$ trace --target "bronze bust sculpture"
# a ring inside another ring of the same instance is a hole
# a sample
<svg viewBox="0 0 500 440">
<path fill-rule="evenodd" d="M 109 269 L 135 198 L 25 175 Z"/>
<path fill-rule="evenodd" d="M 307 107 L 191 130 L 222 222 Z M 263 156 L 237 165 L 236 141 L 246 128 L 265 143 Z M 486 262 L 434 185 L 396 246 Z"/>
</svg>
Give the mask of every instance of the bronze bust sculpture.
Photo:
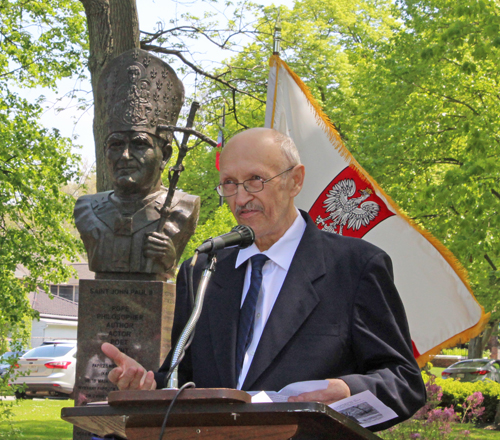
<svg viewBox="0 0 500 440">
<path fill-rule="evenodd" d="M 172 133 L 162 127 L 175 125 L 184 99 L 184 89 L 182 83 L 167 63 L 145 51 L 135 49 L 124 53 L 112 60 L 102 73 L 98 88 L 99 99 L 104 101 L 108 136 L 104 147 L 107 164 L 114 190 L 80 197 L 75 205 L 75 222 L 87 251 L 90 270 L 96 272 L 96 278 L 149 279 L 166 279 L 172 276 L 176 264 L 195 229 L 199 213 L 200 202 L 199 197 L 176 191 L 170 207 L 168 218 L 161 231 L 157 231 L 163 205 L 167 195 L 166 188 L 162 187 L 161 175 L 172 154 Z"/>
</svg>

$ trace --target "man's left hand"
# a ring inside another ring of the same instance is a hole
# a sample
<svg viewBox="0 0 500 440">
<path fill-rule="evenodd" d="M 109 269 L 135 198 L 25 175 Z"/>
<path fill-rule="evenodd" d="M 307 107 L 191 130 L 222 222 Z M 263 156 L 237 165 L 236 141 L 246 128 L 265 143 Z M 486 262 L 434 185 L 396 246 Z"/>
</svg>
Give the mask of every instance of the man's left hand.
<svg viewBox="0 0 500 440">
<path fill-rule="evenodd" d="M 328 405 L 334 402 L 351 396 L 350 390 L 347 384 L 341 379 L 326 379 L 330 382 L 326 389 L 303 393 L 297 396 L 292 396 L 288 398 L 288 402 L 320 402 Z"/>
</svg>

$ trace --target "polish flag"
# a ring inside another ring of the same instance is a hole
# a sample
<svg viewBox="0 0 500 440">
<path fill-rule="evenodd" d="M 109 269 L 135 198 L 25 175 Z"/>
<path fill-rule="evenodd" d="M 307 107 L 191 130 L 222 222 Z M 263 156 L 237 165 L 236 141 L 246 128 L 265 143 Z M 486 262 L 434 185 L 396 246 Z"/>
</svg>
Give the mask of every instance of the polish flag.
<svg viewBox="0 0 500 440">
<path fill-rule="evenodd" d="M 361 238 L 374 244 L 386 251 L 393 261 L 395 282 L 404 304 L 408 319 L 415 357 L 421 367 L 444 348 L 454 346 L 476 336 L 484 329 L 489 317 L 475 298 L 467 281 L 466 271 L 447 248 L 429 233 L 423 230 L 404 215 L 391 199 L 356 161 L 344 145 L 339 135 L 306 86 L 294 72 L 276 54 L 270 60 L 265 127 L 273 128 L 291 137 L 297 146 L 306 171 L 304 187 L 295 200 L 298 207 L 308 212 L 319 228 L 337 234 Z"/>
</svg>

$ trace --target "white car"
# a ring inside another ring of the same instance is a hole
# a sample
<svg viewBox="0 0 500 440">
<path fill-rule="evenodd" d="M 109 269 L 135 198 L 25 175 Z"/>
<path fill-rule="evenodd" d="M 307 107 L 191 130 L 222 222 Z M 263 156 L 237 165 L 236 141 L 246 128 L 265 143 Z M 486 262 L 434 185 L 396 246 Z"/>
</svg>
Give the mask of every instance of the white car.
<svg viewBox="0 0 500 440">
<path fill-rule="evenodd" d="M 76 353 L 77 347 L 75 343 L 61 343 L 57 344 L 43 345 L 26 352 L 20 359 L 19 357 L 17 372 L 20 373 L 12 382 L 14 384 L 26 384 L 24 391 L 16 391 L 16 397 L 23 397 L 39 393 L 54 395 L 62 395 L 69 396 L 73 391 L 75 382 L 76 360 Z"/>
</svg>

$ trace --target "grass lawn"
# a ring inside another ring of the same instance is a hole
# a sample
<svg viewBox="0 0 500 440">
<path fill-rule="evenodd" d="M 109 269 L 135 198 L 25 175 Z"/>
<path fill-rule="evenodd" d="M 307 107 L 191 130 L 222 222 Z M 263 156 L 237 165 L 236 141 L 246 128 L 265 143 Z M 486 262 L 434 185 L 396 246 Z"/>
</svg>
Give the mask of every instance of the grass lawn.
<svg viewBox="0 0 500 440">
<path fill-rule="evenodd" d="M 470 435 L 466 439 L 483 440 L 500 440 L 500 431 L 496 430 L 478 428 L 473 427 L 473 425 L 467 424 L 456 424 L 453 429 L 453 433 L 458 434 L 465 430 L 470 430 Z"/>
<path fill-rule="evenodd" d="M 10 401 L 1 401 L 0 404 L 5 407 L 13 403 L 12 410 L 14 415 L 11 419 L 10 423 L 6 422 L 0 423 L 0 439 L 31 440 L 71 440 L 73 437 L 73 425 L 61 420 L 60 416 L 61 408 L 66 407 L 72 407 L 74 404 L 72 400 L 31 400 L 27 399 L 14 402 Z"/>
<path fill-rule="evenodd" d="M 444 371 L 445 368 L 436 367 L 432 367 L 430 371 L 431 373 L 432 374 L 439 378 L 441 378 L 441 374 L 443 370 Z"/>
<path fill-rule="evenodd" d="M 72 440 L 73 429 L 71 424 L 65 422 L 60 419 L 61 408 L 73 406 L 73 400 L 27 400 L 29 399 L 15 402 L 6 402 L 0 401 L 0 406 L 8 406 L 13 403 L 12 410 L 14 414 L 10 423 L 6 422 L 0 423 L 0 440 Z M 468 424 L 462 425 L 454 425 L 453 432 L 457 434 L 465 430 L 469 430 L 470 434 L 466 439 L 481 440 L 500 440 L 500 431 L 478 428 Z M 450 438 L 454 438 L 453 434 Z"/>
</svg>

